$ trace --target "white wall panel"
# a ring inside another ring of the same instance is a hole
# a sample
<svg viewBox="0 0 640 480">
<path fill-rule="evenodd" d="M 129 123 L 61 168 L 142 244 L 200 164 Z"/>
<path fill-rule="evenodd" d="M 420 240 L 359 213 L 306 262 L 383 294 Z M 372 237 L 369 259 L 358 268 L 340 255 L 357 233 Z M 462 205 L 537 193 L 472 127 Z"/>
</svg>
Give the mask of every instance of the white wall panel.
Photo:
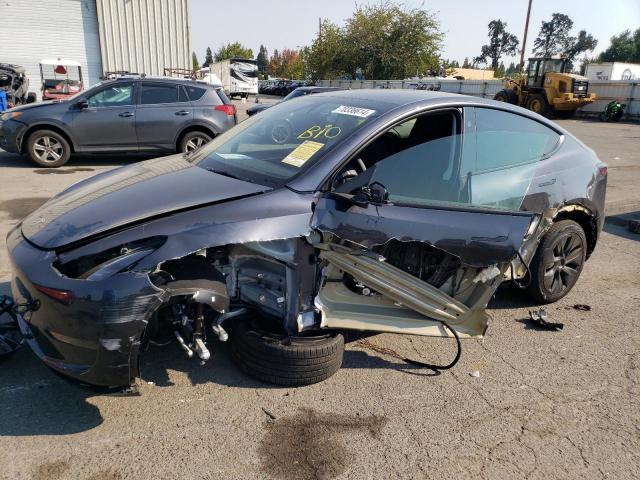
<svg viewBox="0 0 640 480">
<path fill-rule="evenodd" d="M 25 69 L 30 83 L 30 90 L 36 92 L 41 99 L 39 61 L 46 58 L 63 58 L 80 62 L 82 66 L 84 80 L 86 86 L 96 83 L 102 72 L 95 0 L 0 0 L 0 62 L 22 65 Z"/>
</svg>

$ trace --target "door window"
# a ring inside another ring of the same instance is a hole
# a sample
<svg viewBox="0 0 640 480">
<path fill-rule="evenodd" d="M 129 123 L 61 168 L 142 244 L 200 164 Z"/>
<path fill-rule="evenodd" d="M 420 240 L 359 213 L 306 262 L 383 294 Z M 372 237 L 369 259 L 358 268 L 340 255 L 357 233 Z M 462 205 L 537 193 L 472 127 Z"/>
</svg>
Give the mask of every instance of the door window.
<svg viewBox="0 0 640 480">
<path fill-rule="evenodd" d="M 562 137 L 553 130 L 541 123 L 523 116 L 499 110 L 484 108 L 476 108 L 476 142 L 475 146 L 476 154 L 465 156 L 461 174 L 467 174 L 468 195 L 472 203 L 482 205 L 513 210 L 518 210 L 533 178 L 539 161 L 554 150 Z"/>
<path fill-rule="evenodd" d="M 537 168 L 537 163 L 554 149 L 561 136 L 551 129 L 533 120 L 512 113 L 490 109 L 475 109 L 477 131 L 474 136 L 474 109 L 468 109 L 467 130 L 462 133 L 462 116 L 458 110 L 427 114 L 412 119 L 390 129 L 367 146 L 334 178 L 333 189 L 340 193 L 355 194 L 364 187 L 378 182 L 387 189 L 389 202 L 418 206 L 468 206 L 501 209 L 515 211 L 519 210 Z"/>
<path fill-rule="evenodd" d="M 177 103 L 179 102 L 178 93 L 178 88 L 174 85 L 158 85 L 142 84 L 141 91 L 141 99 L 140 103 L 143 105 Z"/>
<path fill-rule="evenodd" d="M 111 107 L 128 106 L 133 105 L 133 84 L 117 84 L 103 89 L 87 98 L 88 105 L 93 108 L 100 107 Z"/>
</svg>

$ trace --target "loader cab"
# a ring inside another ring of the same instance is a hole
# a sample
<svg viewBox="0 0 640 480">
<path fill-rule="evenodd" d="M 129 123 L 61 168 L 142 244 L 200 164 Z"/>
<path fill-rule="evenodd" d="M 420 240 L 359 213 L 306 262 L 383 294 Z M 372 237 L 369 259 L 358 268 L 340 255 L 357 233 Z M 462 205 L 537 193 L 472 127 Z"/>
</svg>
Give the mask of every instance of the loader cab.
<svg viewBox="0 0 640 480">
<path fill-rule="evenodd" d="M 527 70 L 527 86 L 532 87 L 543 88 L 544 76 L 545 74 L 550 72 L 557 73 L 564 73 L 566 69 L 566 59 L 562 58 L 530 58 Z"/>
</svg>

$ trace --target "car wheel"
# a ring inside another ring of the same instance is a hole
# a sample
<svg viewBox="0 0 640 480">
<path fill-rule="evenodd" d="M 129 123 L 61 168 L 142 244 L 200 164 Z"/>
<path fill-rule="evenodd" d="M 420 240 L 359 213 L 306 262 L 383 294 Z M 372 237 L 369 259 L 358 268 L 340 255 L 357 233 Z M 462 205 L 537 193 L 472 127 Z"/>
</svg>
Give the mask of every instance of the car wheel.
<svg viewBox="0 0 640 480">
<path fill-rule="evenodd" d="M 261 324 L 260 328 L 257 321 L 239 321 L 236 325 L 231 337 L 232 357 L 237 365 L 247 374 L 262 381 L 283 386 L 300 386 L 313 384 L 327 379 L 341 368 L 344 349 L 344 339 L 341 334 L 333 332 L 324 335 L 292 337 L 266 330 Z"/>
<path fill-rule="evenodd" d="M 517 97 L 516 93 L 512 90 L 508 90 L 504 89 L 500 91 L 494 96 L 494 100 L 499 101 L 505 102 L 511 104 L 517 104 Z"/>
<path fill-rule="evenodd" d="M 549 106 L 545 97 L 541 94 L 533 94 L 529 96 L 526 105 L 527 109 L 546 117 L 550 116 L 551 112 Z"/>
<path fill-rule="evenodd" d="M 183 138 L 181 142 L 180 151 L 183 153 L 188 153 L 198 149 L 207 143 L 211 141 L 211 136 L 203 132 L 199 131 L 194 131 L 186 134 Z"/>
<path fill-rule="evenodd" d="M 542 303 L 552 303 L 566 296 L 571 290 L 580 276 L 586 258 L 587 244 L 585 233 L 579 224 L 571 220 L 563 220 L 554 224 L 544 236 L 530 265 L 531 281 L 528 288 L 528 292 L 533 299 Z"/>
<path fill-rule="evenodd" d="M 40 166 L 55 168 L 66 164 L 70 157 L 71 151 L 69 144 L 65 138 L 57 132 L 49 130 L 39 130 L 32 133 L 27 140 L 27 149 L 31 159 Z"/>
</svg>

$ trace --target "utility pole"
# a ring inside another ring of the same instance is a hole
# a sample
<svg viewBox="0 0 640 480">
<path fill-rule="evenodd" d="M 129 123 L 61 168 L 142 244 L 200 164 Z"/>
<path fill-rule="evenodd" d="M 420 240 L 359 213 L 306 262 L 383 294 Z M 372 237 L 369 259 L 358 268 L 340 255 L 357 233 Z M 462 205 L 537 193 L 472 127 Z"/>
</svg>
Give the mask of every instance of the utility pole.
<svg viewBox="0 0 640 480">
<path fill-rule="evenodd" d="M 527 37 L 529 24 L 532 1 L 533 0 L 529 0 L 524 33 L 522 45 L 520 62 L 519 67 L 519 73 L 522 73 L 524 64 L 524 59 Z"/>
</svg>

